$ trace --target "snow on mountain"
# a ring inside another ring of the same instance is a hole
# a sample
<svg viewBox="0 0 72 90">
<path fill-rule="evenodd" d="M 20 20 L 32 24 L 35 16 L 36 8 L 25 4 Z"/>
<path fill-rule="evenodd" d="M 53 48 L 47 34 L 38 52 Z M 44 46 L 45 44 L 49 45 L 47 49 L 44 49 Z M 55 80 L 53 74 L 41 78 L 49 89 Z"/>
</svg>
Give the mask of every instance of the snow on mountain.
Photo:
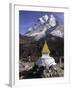
<svg viewBox="0 0 72 90">
<path fill-rule="evenodd" d="M 51 35 L 56 36 L 63 38 L 64 36 L 64 27 L 61 25 L 59 26 L 49 34 L 53 34 Z"/>
<path fill-rule="evenodd" d="M 25 36 L 29 36 L 33 37 L 37 40 L 38 40 L 43 37 L 45 37 L 45 33 L 47 29 L 47 27 L 41 26 L 39 28 L 35 30 L 29 31 L 25 34 Z"/>
<path fill-rule="evenodd" d="M 41 24 L 43 24 L 48 21 L 49 18 L 47 14 L 43 16 L 38 19 L 39 20 Z"/>
<path fill-rule="evenodd" d="M 50 18 L 49 23 L 52 27 L 56 26 L 56 18 L 51 14 Z"/>
<path fill-rule="evenodd" d="M 64 31 L 63 33 L 64 29 L 63 26 L 59 26 L 59 24 L 57 27 L 56 17 L 55 19 L 54 15 L 51 14 L 50 17 L 47 15 L 45 15 L 39 18 L 38 20 L 39 22 L 32 27 L 31 27 L 27 30 L 29 31 L 24 34 L 26 36 L 33 37 L 36 39 L 34 40 L 39 40 L 41 38 L 46 36 L 46 32 L 47 32 L 55 36 L 62 37 L 64 36 Z"/>
</svg>

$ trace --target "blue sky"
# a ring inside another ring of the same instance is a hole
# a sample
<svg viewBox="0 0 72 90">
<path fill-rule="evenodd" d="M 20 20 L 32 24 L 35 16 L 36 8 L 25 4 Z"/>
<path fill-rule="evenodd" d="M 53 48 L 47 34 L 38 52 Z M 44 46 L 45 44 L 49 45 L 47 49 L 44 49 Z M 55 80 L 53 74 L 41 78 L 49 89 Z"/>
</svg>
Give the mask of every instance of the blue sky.
<svg viewBox="0 0 72 90">
<path fill-rule="evenodd" d="M 32 26 L 37 22 L 38 18 L 46 14 L 50 16 L 50 14 L 53 14 L 56 18 L 59 23 L 63 25 L 64 23 L 64 13 L 62 12 L 47 12 L 33 11 L 28 11 L 20 10 L 19 13 L 19 33 L 22 34 L 26 33 L 28 29 L 28 28 Z"/>
</svg>

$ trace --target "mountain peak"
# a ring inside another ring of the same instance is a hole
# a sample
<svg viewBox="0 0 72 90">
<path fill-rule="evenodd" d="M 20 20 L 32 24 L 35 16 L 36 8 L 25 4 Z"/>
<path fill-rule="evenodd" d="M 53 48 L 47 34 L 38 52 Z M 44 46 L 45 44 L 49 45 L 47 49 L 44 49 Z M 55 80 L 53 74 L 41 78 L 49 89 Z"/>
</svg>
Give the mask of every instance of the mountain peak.
<svg viewBox="0 0 72 90">
<path fill-rule="evenodd" d="M 55 31 L 55 30 L 58 26 L 57 21 L 53 14 L 52 13 L 49 17 L 46 13 L 44 16 L 38 18 L 38 22 L 33 26 L 28 29 L 28 31 L 23 35 L 30 37 L 34 37 L 36 41 L 37 40 L 41 39 L 41 38 L 46 36 L 46 32 L 47 32 L 54 35 L 55 37 L 55 35 L 58 36 L 59 34 L 60 37 L 64 36 L 62 34 L 64 33 L 60 31 L 60 27 L 58 32 L 58 30 Z M 58 35 L 56 35 L 57 33 Z M 52 32 L 53 32 L 53 33 L 52 34 Z"/>
</svg>

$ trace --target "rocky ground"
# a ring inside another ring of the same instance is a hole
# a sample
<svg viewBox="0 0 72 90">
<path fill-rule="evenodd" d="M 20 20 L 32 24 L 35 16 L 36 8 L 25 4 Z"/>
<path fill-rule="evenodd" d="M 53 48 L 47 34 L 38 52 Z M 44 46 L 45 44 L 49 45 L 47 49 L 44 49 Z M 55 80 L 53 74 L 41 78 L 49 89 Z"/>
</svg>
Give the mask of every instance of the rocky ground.
<svg viewBox="0 0 72 90">
<path fill-rule="evenodd" d="M 33 37 L 28 37 L 21 35 L 19 35 L 19 60 L 20 58 L 19 63 L 19 79 L 23 79 L 34 78 L 43 78 L 56 77 L 60 77 L 64 76 L 64 67 L 63 62 L 64 64 L 64 58 L 61 59 L 62 63 L 61 67 L 59 64 L 61 56 L 62 57 L 64 57 L 64 38 L 59 38 L 61 37 L 54 36 L 48 33 L 46 33 L 46 37 L 44 39 L 44 37 L 37 41 L 35 41 Z M 56 70 L 53 70 L 52 68 L 49 70 L 46 69 L 42 67 L 43 68 L 34 67 L 34 61 L 35 63 L 37 59 L 38 61 L 39 56 L 40 58 L 42 54 L 42 49 L 44 45 L 44 44 L 46 40 L 50 51 L 50 56 L 54 58 L 56 63 L 58 64 L 55 66 Z"/>
<path fill-rule="evenodd" d="M 56 77 L 63 77 L 64 75 L 64 67 L 63 62 L 61 66 L 60 67 L 59 62 L 55 67 L 54 65 L 55 70 L 54 70 L 51 68 L 48 70 L 42 67 L 43 68 L 39 68 L 35 66 L 34 68 L 34 62 L 21 62 L 20 60 L 19 65 L 19 79 L 23 79 L 36 78 L 43 78 Z"/>
</svg>

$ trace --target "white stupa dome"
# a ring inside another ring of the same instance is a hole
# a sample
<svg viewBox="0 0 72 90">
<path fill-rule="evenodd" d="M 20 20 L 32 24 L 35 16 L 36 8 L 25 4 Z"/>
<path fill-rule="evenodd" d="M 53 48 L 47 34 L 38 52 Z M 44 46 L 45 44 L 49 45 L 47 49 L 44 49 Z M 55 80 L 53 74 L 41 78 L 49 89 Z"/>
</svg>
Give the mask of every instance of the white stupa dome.
<svg viewBox="0 0 72 90">
<path fill-rule="evenodd" d="M 43 66 L 46 67 L 44 66 L 49 67 L 52 65 L 56 65 L 55 60 L 53 57 L 49 56 L 50 53 L 46 40 L 42 50 L 42 56 L 37 60 L 36 65 L 40 66 L 39 67 Z"/>
<path fill-rule="evenodd" d="M 50 67 L 52 65 L 56 65 L 55 60 L 55 59 L 47 54 L 43 54 L 42 57 L 41 57 L 37 60 L 36 65 L 40 66 L 39 67 L 43 66 Z"/>
</svg>

